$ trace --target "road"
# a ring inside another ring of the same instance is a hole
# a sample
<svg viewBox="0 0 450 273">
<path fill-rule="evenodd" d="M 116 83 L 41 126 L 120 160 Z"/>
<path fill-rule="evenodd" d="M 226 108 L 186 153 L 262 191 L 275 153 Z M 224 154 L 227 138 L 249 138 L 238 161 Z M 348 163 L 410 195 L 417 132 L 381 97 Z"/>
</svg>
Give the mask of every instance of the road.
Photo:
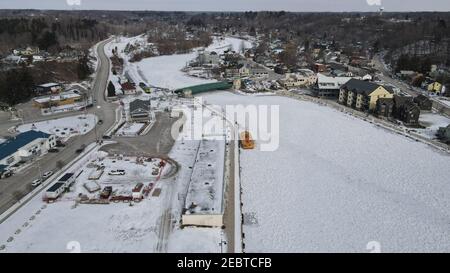
<svg viewBox="0 0 450 273">
<path fill-rule="evenodd" d="M 40 173 L 39 169 L 43 172 L 57 169 L 59 162 L 66 164 L 75 159 L 78 154 L 75 151 L 83 145 L 87 145 L 94 142 L 104 134 L 115 122 L 115 109 L 119 106 L 116 104 L 108 103 L 104 95 L 106 89 L 107 81 L 109 76 L 110 66 L 109 60 L 104 51 L 104 45 L 110 41 L 106 40 L 99 44 L 97 48 L 97 52 L 99 60 L 96 77 L 94 81 L 92 89 L 94 98 L 98 103 L 94 107 L 86 109 L 88 113 L 96 114 L 99 119 L 103 120 L 103 124 L 97 125 L 95 129 L 85 135 L 71 138 L 66 145 L 66 147 L 58 153 L 52 154 L 48 154 L 40 158 L 29 167 L 22 172 L 16 174 L 12 177 L 0 180 L 0 214 L 17 202 L 19 198 L 29 193 L 32 189 L 30 182 L 39 177 Z M 79 115 L 81 112 L 72 112 L 71 115 Z M 46 119 L 52 119 L 56 116 L 51 116 Z"/>
<path fill-rule="evenodd" d="M 398 87 L 404 92 L 414 97 L 420 94 L 426 94 L 426 92 L 410 85 L 400 80 L 390 77 L 391 72 L 387 69 L 382 59 L 382 55 L 375 55 L 373 59 L 375 69 L 381 72 L 381 76 L 380 74 L 379 77 L 383 82 L 391 84 Z M 431 98 L 433 104 L 433 108 L 438 111 L 450 117 L 450 109 L 447 105 L 436 99 Z"/>
</svg>

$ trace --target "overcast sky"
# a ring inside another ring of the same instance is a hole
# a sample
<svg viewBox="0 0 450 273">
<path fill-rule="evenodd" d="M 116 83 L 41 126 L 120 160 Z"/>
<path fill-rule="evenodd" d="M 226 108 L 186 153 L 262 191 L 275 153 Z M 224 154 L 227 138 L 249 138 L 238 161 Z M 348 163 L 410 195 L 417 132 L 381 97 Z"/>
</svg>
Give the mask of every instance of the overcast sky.
<svg viewBox="0 0 450 273">
<path fill-rule="evenodd" d="M 246 11 L 251 10 L 255 11 L 266 10 L 307 11 L 375 11 L 379 9 L 380 2 L 386 11 L 450 11 L 450 0 L 0 0 L 0 9 L 72 9 L 87 10 L 92 9 L 115 10 L 149 10 L 172 11 Z"/>
</svg>

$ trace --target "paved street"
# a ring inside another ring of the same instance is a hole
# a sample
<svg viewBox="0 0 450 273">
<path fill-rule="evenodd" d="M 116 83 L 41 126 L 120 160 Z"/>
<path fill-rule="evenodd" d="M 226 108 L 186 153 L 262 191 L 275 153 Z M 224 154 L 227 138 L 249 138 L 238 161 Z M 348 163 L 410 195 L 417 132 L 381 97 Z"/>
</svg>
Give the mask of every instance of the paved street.
<svg viewBox="0 0 450 273">
<path fill-rule="evenodd" d="M 95 107 L 88 109 L 87 113 L 92 113 L 97 115 L 99 119 L 103 120 L 103 124 L 98 126 L 86 135 L 74 137 L 70 139 L 65 148 L 58 153 L 54 154 L 48 154 L 39 159 L 39 165 L 36 161 L 31 167 L 27 168 L 24 172 L 16 174 L 12 177 L 0 180 L 0 214 L 17 202 L 17 197 L 23 196 L 32 190 L 30 183 L 35 179 L 39 177 L 39 166 L 43 173 L 50 170 L 55 170 L 59 162 L 66 164 L 75 159 L 77 155 L 75 151 L 83 145 L 87 145 L 96 141 L 97 136 L 101 138 L 104 132 L 108 130 L 115 122 L 115 110 L 118 105 L 109 103 L 105 99 L 104 94 L 109 74 L 110 67 L 108 59 L 104 52 L 104 46 L 109 40 L 100 43 L 98 47 L 99 64 L 95 81 L 92 89 L 95 100 L 97 100 Z M 61 117 L 61 115 L 56 116 L 42 117 L 42 119 L 53 119 L 57 117 Z M 63 114 L 64 116 L 81 114 L 78 112 Z M 5 125 L 11 127 L 15 123 Z M 4 114 L 0 118 L 5 118 Z"/>
<path fill-rule="evenodd" d="M 379 76 L 380 80 L 398 87 L 404 92 L 412 96 L 416 96 L 422 93 L 426 93 L 426 92 L 416 87 L 413 87 L 402 81 L 393 78 L 389 76 L 391 73 L 385 66 L 382 60 L 380 55 L 376 55 L 373 59 L 374 60 L 375 68 L 376 70 L 382 72 Z M 438 100 L 432 98 L 433 108 L 449 116 L 450 116 L 450 108 L 446 105 Z"/>
</svg>

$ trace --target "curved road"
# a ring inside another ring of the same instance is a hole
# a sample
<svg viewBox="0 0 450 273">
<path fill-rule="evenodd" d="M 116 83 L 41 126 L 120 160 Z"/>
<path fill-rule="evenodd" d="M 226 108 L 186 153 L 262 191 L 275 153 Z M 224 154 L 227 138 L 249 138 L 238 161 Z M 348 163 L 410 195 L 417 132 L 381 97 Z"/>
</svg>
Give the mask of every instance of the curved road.
<svg viewBox="0 0 450 273">
<path fill-rule="evenodd" d="M 108 103 L 104 95 L 106 89 L 110 68 L 110 62 L 104 51 L 104 46 L 111 40 L 109 39 L 98 44 L 97 51 L 98 59 L 99 63 L 97 69 L 96 76 L 92 88 L 93 96 L 97 103 L 94 107 L 87 109 L 88 113 L 96 114 L 103 121 L 103 125 L 97 125 L 95 129 L 85 135 L 71 138 L 66 144 L 66 147 L 58 153 L 45 155 L 32 165 L 20 173 L 16 174 L 12 177 L 0 180 L 0 214 L 4 212 L 10 207 L 17 202 L 18 197 L 26 195 L 32 190 L 31 183 L 33 180 L 39 177 L 39 167 L 44 172 L 57 169 L 58 161 L 67 164 L 78 156 L 75 151 L 83 145 L 87 145 L 94 142 L 104 134 L 108 129 L 112 127 L 115 122 L 115 112 L 117 104 Z M 79 115 L 81 112 L 72 112 L 72 115 Z M 54 119 L 56 116 L 51 116 L 47 119 Z"/>
</svg>

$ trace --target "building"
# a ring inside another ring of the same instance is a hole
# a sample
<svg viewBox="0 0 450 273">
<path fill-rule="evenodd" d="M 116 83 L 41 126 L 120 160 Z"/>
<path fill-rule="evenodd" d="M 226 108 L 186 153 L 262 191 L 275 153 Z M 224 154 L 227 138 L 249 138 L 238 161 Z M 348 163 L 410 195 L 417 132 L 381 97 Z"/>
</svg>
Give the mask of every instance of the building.
<svg viewBox="0 0 450 273">
<path fill-rule="evenodd" d="M 387 118 L 391 118 L 393 113 L 394 106 L 394 102 L 393 98 L 381 98 L 377 100 L 376 109 L 376 113 L 378 117 Z"/>
<path fill-rule="evenodd" d="M 65 105 L 69 105 L 81 102 L 83 99 L 79 92 L 75 91 L 67 91 L 69 92 L 64 92 L 57 94 L 45 96 L 38 97 L 33 99 L 33 106 L 37 107 L 38 108 L 48 108 L 61 106 Z"/>
<path fill-rule="evenodd" d="M 76 178 L 75 174 L 73 173 L 67 173 L 62 177 L 46 191 L 45 196 L 48 200 L 54 200 L 58 198 L 63 193 L 75 182 Z"/>
<path fill-rule="evenodd" d="M 48 84 L 44 84 L 36 86 L 35 86 L 34 90 L 37 95 L 43 95 L 56 94 L 60 93 L 63 89 L 63 88 L 62 84 L 56 83 L 46 83 Z"/>
<path fill-rule="evenodd" d="M 216 227 L 222 227 L 224 224 L 223 216 L 224 212 L 224 197 L 225 181 L 224 177 L 225 163 L 225 154 L 226 144 L 225 140 L 215 140 L 203 139 L 200 144 L 197 154 L 196 162 L 192 171 L 185 203 L 184 211 L 182 217 L 182 226 L 189 226 Z"/>
<path fill-rule="evenodd" d="M 223 82 L 216 82 L 197 85 L 183 88 L 175 90 L 174 93 L 175 93 L 179 95 L 188 95 L 186 94 L 195 95 L 201 93 L 213 91 L 223 90 L 227 90 L 232 88 L 234 84 L 226 81 L 221 81 Z"/>
<path fill-rule="evenodd" d="M 427 86 L 427 90 L 430 92 L 431 92 L 435 93 L 440 94 L 443 88 L 443 85 L 440 83 L 438 82 L 434 82 L 432 83 Z"/>
<path fill-rule="evenodd" d="M 306 87 L 314 85 L 317 81 L 317 77 L 315 73 L 313 71 L 309 70 L 299 70 L 299 72 L 295 73 L 291 73 L 285 74 L 285 77 L 279 80 L 280 84 L 286 89 L 298 87 Z"/>
<path fill-rule="evenodd" d="M 415 103 L 419 106 L 420 110 L 429 111 L 433 110 L 432 109 L 432 101 L 426 96 L 421 94 L 419 95 L 413 99 L 414 103 Z"/>
<path fill-rule="evenodd" d="M 417 126 L 419 124 L 420 110 L 419 106 L 418 106 L 413 102 L 413 98 L 411 97 L 395 95 L 394 98 L 394 109 L 393 114 L 395 118 L 403 122 L 407 125 L 413 126 Z"/>
<path fill-rule="evenodd" d="M 315 63 L 317 64 L 314 64 L 314 71 L 317 73 L 322 73 L 327 71 L 328 69 L 327 65 L 319 63 Z"/>
<path fill-rule="evenodd" d="M 151 118 L 151 104 L 150 100 L 145 101 L 143 100 L 137 99 L 131 102 L 130 103 L 130 116 L 133 121 L 149 121 Z"/>
<path fill-rule="evenodd" d="M 135 85 L 128 81 L 121 84 L 121 86 L 122 90 L 124 95 L 132 95 L 136 94 L 136 89 Z"/>
<path fill-rule="evenodd" d="M 37 54 L 39 54 L 40 51 L 38 47 L 33 47 L 27 46 L 29 47 L 19 49 L 15 49 L 13 50 L 13 54 L 17 56 L 29 56 Z"/>
<path fill-rule="evenodd" d="M 349 77 L 332 77 L 326 76 L 320 73 L 318 74 L 317 75 L 317 84 L 313 92 L 319 97 L 334 98 L 338 98 L 339 96 L 340 90 L 342 86 L 350 80 L 353 78 Z"/>
<path fill-rule="evenodd" d="M 384 87 L 374 83 L 355 79 L 351 79 L 345 84 L 341 87 L 339 95 L 339 102 L 348 106 L 353 107 L 361 111 L 375 111 L 377 106 L 377 102 L 379 98 L 393 98 L 393 93 L 385 89 Z"/>
<path fill-rule="evenodd" d="M 443 127 L 439 128 L 439 129 L 436 135 L 438 138 L 439 139 L 445 143 L 450 144 L 450 125 L 446 126 L 448 127 Z"/>
<path fill-rule="evenodd" d="M 200 66 L 204 66 L 202 65 L 209 66 L 214 66 L 218 65 L 221 61 L 221 59 L 219 55 L 216 52 L 200 51 L 198 57 L 198 62 Z"/>
<path fill-rule="evenodd" d="M 255 64 L 246 63 L 240 68 L 239 69 L 239 77 L 268 77 L 269 75 L 269 70 L 262 66 Z"/>
<path fill-rule="evenodd" d="M 56 146 L 56 136 L 45 133 L 44 132 L 31 130 L 20 134 L 1 144 L 0 145 L 0 165 L 4 165 L 10 167 L 20 162 L 25 162 L 48 152 L 48 150 Z"/>
</svg>

